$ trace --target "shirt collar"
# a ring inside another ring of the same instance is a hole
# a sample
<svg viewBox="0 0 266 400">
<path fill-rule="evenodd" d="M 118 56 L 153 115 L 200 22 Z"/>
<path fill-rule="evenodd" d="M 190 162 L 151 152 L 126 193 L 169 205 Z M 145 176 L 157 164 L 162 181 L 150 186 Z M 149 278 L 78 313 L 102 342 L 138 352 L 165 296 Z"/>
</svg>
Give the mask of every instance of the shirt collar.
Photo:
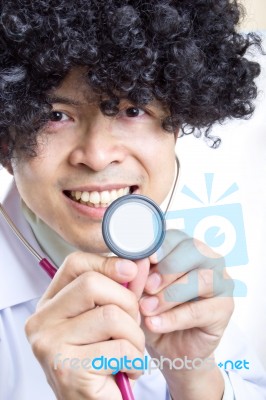
<svg viewBox="0 0 266 400">
<path fill-rule="evenodd" d="M 45 254 L 49 256 L 53 263 L 57 268 L 61 265 L 66 257 L 71 253 L 76 251 L 77 249 L 73 246 L 68 243 L 53 230 L 37 216 L 30 210 L 23 200 L 21 200 L 22 211 L 34 234 L 37 241 Z"/>
<path fill-rule="evenodd" d="M 13 232 L 4 219 L 0 215 L 0 264 L 1 268 L 0 285 L 0 310 L 12 306 L 41 297 L 51 281 L 50 277 L 47 274 L 38 264 L 38 262 L 35 258 L 25 247 Z M 35 238 L 30 227 L 21 211 L 20 197 L 17 190 L 16 186 L 13 181 L 8 188 L 2 200 L 2 204 L 7 213 L 23 236 L 38 253 L 43 257 L 43 252 Z"/>
</svg>

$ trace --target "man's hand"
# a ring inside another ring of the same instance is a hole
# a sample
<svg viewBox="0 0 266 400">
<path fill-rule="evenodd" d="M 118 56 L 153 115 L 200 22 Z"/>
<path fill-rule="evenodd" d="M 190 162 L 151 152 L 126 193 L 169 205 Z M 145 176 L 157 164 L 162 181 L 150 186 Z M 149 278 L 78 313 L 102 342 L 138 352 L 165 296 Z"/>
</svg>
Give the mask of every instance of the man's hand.
<svg viewBox="0 0 266 400">
<path fill-rule="evenodd" d="M 211 357 L 221 338 L 233 311 L 233 282 L 226 273 L 223 258 L 215 253 L 204 244 L 189 237 L 177 230 L 169 230 L 167 234 L 162 249 L 149 259 L 152 265 L 145 287 L 145 292 L 140 302 L 140 310 L 144 318 L 143 327 L 146 338 L 146 345 L 151 356 L 158 359 L 162 356 L 173 360 L 177 358 L 193 360 Z M 217 366 L 210 369 L 202 368 L 190 370 L 185 368 L 178 370 L 167 368 L 167 361 L 162 371 L 169 385 L 173 399 L 180 398 L 184 400 L 202 399 L 221 400 L 224 389 L 223 379 Z"/>
<path fill-rule="evenodd" d="M 121 395 L 110 369 L 95 370 L 82 368 L 81 364 L 82 360 L 103 356 L 109 358 L 113 357 L 118 358 L 126 356 L 130 359 L 137 357 L 143 357 L 145 342 L 144 334 L 140 327 L 139 308 L 138 301 L 142 293 L 148 275 L 149 263 L 147 259 L 136 263 L 118 258 L 106 258 L 91 254 L 79 253 L 72 253 L 66 260 L 55 276 L 49 287 L 39 303 L 36 313 L 27 321 L 26 332 L 34 353 L 44 370 L 49 383 L 59 400 L 89 400 L 121 399 Z M 122 370 L 128 374 L 130 378 L 135 379 L 139 376 L 141 372 Z M 122 286 L 122 282 L 130 282 L 131 292 Z M 79 368 L 75 368 L 75 363 L 71 366 L 72 359 L 79 359 Z"/>
</svg>

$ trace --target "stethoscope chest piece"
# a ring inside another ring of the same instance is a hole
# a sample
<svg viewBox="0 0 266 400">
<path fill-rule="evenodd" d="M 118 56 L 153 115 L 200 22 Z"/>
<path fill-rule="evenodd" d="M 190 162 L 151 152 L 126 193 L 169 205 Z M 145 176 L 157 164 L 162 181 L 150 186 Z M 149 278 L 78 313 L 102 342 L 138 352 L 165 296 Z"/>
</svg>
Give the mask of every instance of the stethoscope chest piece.
<svg viewBox="0 0 266 400">
<path fill-rule="evenodd" d="M 145 196 L 132 194 L 121 197 L 113 202 L 107 209 L 104 215 L 102 226 L 102 233 L 106 244 L 113 253 L 120 257 L 133 260 L 145 258 L 156 252 L 163 242 L 165 235 L 165 220 L 164 215 L 158 205 L 152 200 Z"/>
</svg>

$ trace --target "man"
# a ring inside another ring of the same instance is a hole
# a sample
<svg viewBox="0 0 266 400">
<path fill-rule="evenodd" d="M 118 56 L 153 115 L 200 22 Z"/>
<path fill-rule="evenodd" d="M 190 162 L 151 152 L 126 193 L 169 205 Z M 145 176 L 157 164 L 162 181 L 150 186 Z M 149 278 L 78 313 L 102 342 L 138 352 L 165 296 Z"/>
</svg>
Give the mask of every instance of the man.
<svg viewBox="0 0 266 400">
<path fill-rule="evenodd" d="M 57 398 L 62 399 L 122 399 L 110 368 L 93 369 L 74 364 L 86 359 L 126 357 L 130 360 L 143 358 L 145 346 L 152 358 L 212 360 L 233 311 L 232 284 L 224 269 L 223 260 L 204 245 L 177 231 L 168 231 L 162 250 L 146 259 L 134 262 L 110 256 L 102 237 L 101 224 L 105 209 L 115 199 L 127 193 L 141 193 L 161 204 L 170 196 L 176 174 L 175 147 L 178 134 L 187 127 L 205 129 L 205 136 L 213 123 L 227 118 L 248 116 L 253 110 L 251 101 L 256 95 L 254 79 L 259 73 L 259 66 L 244 59 L 244 53 L 253 44 L 259 44 L 259 39 L 251 35 L 245 38 L 236 33 L 235 27 L 241 13 L 236 2 L 218 1 L 209 2 L 143 1 L 42 1 L 34 3 L 12 0 L 1 4 L 1 115 L 0 124 L 1 162 L 14 176 L 14 183 L 3 204 L 19 228 L 36 249 L 47 255 L 59 269 L 51 283 L 21 244 L 17 243 L 5 224 L 1 227 L 5 270 L 9 267 L 3 282 L 1 313 L 1 359 L 3 370 L 0 392 L 3 399 Z M 135 382 L 134 393 L 140 399 L 165 398 L 191 400 L 232 398 L 239 392 L 215 363 L 203 365 L 199 367 L 175 369 L 166 364 L 153 381 L 135 368 L 121 368 Z M 238 384 L 249 398 L 264 399 L 261 376 L 239 379 Z M 199 282 L 181 297 L 176 287 L 196 278 Z M 23 330 L 26 322 L 26 336 L 33 349 L 27 345 Z M 12 288 L 16 280 L 21 287 L 14 292 Z M 122 286 L 122 282 L 129 282 L 129 290 Z"/>
</svg>

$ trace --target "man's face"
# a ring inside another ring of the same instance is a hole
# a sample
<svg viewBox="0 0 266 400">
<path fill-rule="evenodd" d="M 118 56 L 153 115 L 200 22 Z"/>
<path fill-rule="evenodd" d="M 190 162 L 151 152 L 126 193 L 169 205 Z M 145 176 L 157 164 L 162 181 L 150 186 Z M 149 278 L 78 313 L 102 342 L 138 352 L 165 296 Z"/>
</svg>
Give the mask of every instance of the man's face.
<svg viewBox="0 0 266 400">
<path fill-rule="evenodd" d="M 21 196 L 30 209 L 69 243 L 84 251 L 101 253 L 108 251 L 102 239 L 101 226 L 103 215 L 108 205 L 115 199 L 130 192 L 146 195 L 160 204 L 165 198 L 173 183 L 175 168 L 175 136 L 164 131 L 161 126 L 161 121 L 167 115 L 157 102 L 149 105 L 144 109 L 135 108 L 129 101 L 121 101 L 119 113 L 113 117 L 103 116 L 84 81 L 81 68 L 72 71 L 58 88 L 50 94 L 53 99 L 53 110 L 50 121 L 44 128 L 38 140 L 37 157 L 29 159 L 21 158 L 13 164 L 14 176 Z"/>
</svg>

